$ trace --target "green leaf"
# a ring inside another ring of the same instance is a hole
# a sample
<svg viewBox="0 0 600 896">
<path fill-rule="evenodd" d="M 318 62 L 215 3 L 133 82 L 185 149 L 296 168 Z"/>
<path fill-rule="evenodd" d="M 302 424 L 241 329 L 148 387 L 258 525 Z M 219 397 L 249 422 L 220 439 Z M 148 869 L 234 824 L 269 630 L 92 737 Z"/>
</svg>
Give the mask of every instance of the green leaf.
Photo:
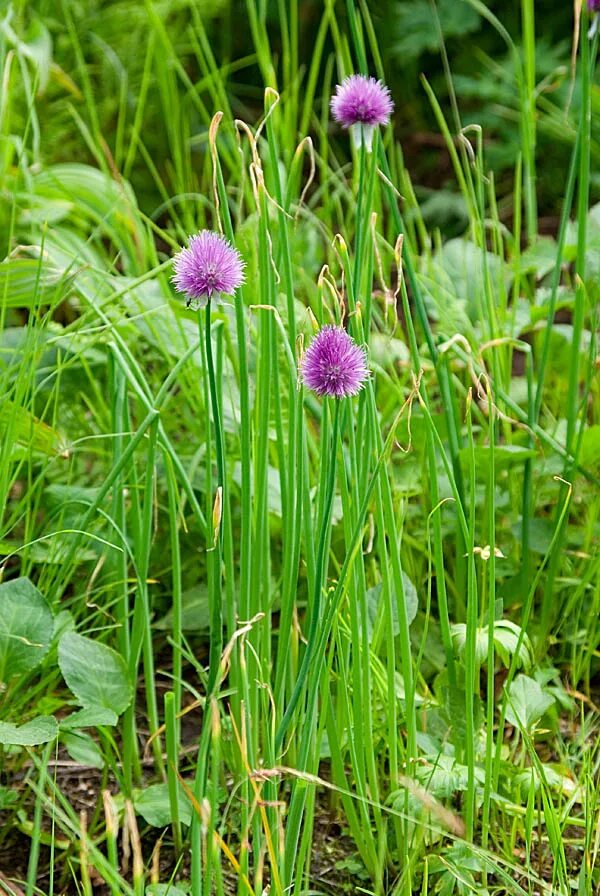
<svg viewBox="0 0 600 896">
<path fill-rule="evenodd" d="M 506 668 L 510 666 L 512 656 L 515 654 L 521 633 L 521 628 L 510 620 L 497 620 L 494 625 L 494 642 L 496 650 Z M 519 649 L 517 665 L 522 665 L 524 669 L 529 669 L 533 665 L 534 659 L 533 648 L 528 635 L 524 632 Z"/>
<path fill-rule="evenodd" d="M 506 667 L 510 666 L 511 659 L 517 648 L 521 631 L 519 626 L 509 620 L 497 620 L 494 624 L 493 638 L 495 649 Z M 485 626 L 477 629 L 475 641 L 475 654 L 476 662 L 481 665 L 485 663 L 488 655 L 489 627 Z M 455 648 L 459 657 L 465 655 L 467 631 L 465 623 L 458 623 L 452 626 L 451 632 Z M 529 637 L 525 634 L 522 639 L 519 649 L 518 663 L 525 668 L 530 668 L 533 663 L 533 651 Z"/>
<path fill-rule="evenodd" d="M 72 760 L 82 765 L 89 766 L 93 768 L 104 769 L 105 761 L 101 749 L 89 734 L 82 732 L 69 732 L 61 735 L 61 740 Z"/>
<path fill-rule="evenodd" d="M 144 789 L 134 800 L 134 805 L 137 813 L 141 815 L 147 823 L 155 827 L 165 827 L 171 823 L 171 814 L 168 785 L 165 783 L 152 785 Z M 183 787 L 179 785 L 179 809 L 181 822 L 186 825 L 190 825 L 192 818 L 192 807 Z"/>
<path fill-rule="evenodd" d="M 0 585 L 0 681 L 6 681 L 13 677 L 27 673 L 37 667 L 48 651 L 52 637 L 54 623 L 52 614 L 44 597 L 28 578 L 19 578 Z"/>
<path fill-rule="evenodd" d="M 68 443 L 63 435 L 38 419 L 27 409 L 7 399 L 3 399 L 0 409 L 0 434 L 4 438 L 9 438 L 18 444 L 51 457 L 61 456 L 65 458 L 69 456 Z"/>
<path fill-rule="evenodd" d="M 535 449 L 522 447 L 517 445 L 501 445 L 494 448 L 494 461 L 497 472 L 513 465 L 523 463 L 525 460 L 535 458 L 537 454 Z M 475 446 L 473 454 L 477 471 L 487 472 L 489 464 L 490 451 L 487 446 Z M 469 448 L 464 448 L 459 451 L 460 460 L 464 468 L 468 469 L 470 464 L 471 452 Z"/>
<path fill-rule="evenodd" d="M 67 220 L 78 223 L 82 221 L 94 223 L 100 232 L 108 237 L 115 246 L 123 247 L 123 262 L 126 273 L 128 265 L 128 252 L 134 245 L 143 246 L 145 236 L 135 212 L 136 208 L 136 198 L 128 183 L 121 178 L 116 179 L 92 166 L 78 163 L 61 163 L 42 169 L 33 176 L 32 183 L 35 195 L 41 199 L 58 200 L 69 200 L 72 204 Z"/>
<path fill-rule="evenodd" d="M 118 719 L 117 714 L 112 709 L 100 706 L 89 706 L 71 714 L 60 721 L 60 729 L 68 731 L 74 729 L 105 726 L 116 726 Z"/>
<path fill-rule="evenodd" d="M 450 688 L 449 686 L 443 688 L 443 705 L 442 712 L 444 720 L 449 727 L 448 738 L 451 744 L 458 750 L 463 750 L 467 732 L 466 709 L 466 693 L 462 688 L 456 687 Z M 474 695 L 474 715 L 475 729 L 477 732 L 481 728 L 483 716 L 480 697 Z"/>
<path fill-rule="evenodd" d="M 580 462 L 582 467 L 597 475 L 600 470 L 600 425 L 596 424 L 591 426 L 584 431 L 581 441 Z"/>
<path fill-rule="evenodd" d="M 519 269 L 521 273 L 534 273 L 538 279 L 541 279 L 553 271 L 556 265 L 557 257 L 557 242 L 551 237 L 543 236 L 537 238 L 521 255 L 519 259 Z M 567 260 L 571 262 L 574 258 L 574 252 L 567 252 Z M 563 256 L 563 263 L 566 261 Z"/>
<path fill-rule="evenodd" d="M 6 16 L 3 22 L 3 37 L 7 38 L 10 44 L 18 50 L 19 54 L 30 60 L 37 72 L 37 88 L 39 93 L 43 93 L 47 85 L 52 65 L 52 40 L 50 32 L 41 19 L 34 18 L 30 21 L 24 40 L 10 27 L 10 17 Z"/>
<path fill-rule="evenodd" d="M 437 51 L 441 46 L 440 41 L 449 37 L 465 35 L 478 29 L 480 25 L 480 15 L 469 5 L 451 0 L 437 0 L 436 11 L 441 28 L 440 32 L 428 0 L 404 0 L 395 4 L 392 16 L 392 34 L 394 38 L 393 48 L 398 57 L 404 60 L 416 60 L 424 51 Z"/>
<path fill-rule="evenodd" d="M 204 583 L 182 592 L 182 627 L 183 631 L 200 632 L 205 632 L 209 630 L 210 622 L 208 591 Z M 164 617 L 155 623 L 155 627 L 162 631 L 172 631 L 173 621 L 173 612 L 171 608 Z"/>
<path fill-rule="evenodd" d="M 438 798 L 449 798 L 456 792 L 468 790 L 468 770 L 466 766 L 461 764 L 452 756 L 442 754 L 429 760 L 427 764 L 419 766 L 417 772 L 418 779 L 427 790 Z"/>
<path fill-rule="evenodd" d="M 0 744 L 26 746 L 34 746 L 52 741 L 58 735 L 58 725 L 55 718 L 51 716 L 40 716 L 21 726 L 0 721 Z"/>
<path fill-rule="evenodd" d="M 68 632 L 62 636 L 59 645 L 58 658 L 61 671 L 68 686 L 83 707 L 102 707 L 111 709 L 119 716 L 129 705 L 132 698 L 132 690 L 128 677 L 126 664 L 121 656 L 115 651 L 107 646 L 72 632 Z"/>
<path fill-rule="evenodd" d="M 9 787 L 0 786 L 0 812 L 8 810 L 16 803 L 19 802 L 19 794 L 17 790 Z"/>
<path fill-rule="evenodd" d="M 485 267 L 483 250 L 470 241 L 462 238 L 448 240 L 437 253 L 427 263 L 425 273 L 428 279 L 426 286 L 429 301 L 433 304 L 436 314 L 449 334 L 456 331 L 468 334 L 469 327 L 468 318 L 472 322 L 479 320 L 480 312 L 485 313 L 485 290 L 487 277 L 494 295 L 499 295 L 509 287 L 512 276 L 500 258 L 489 251 L 485 251 Z M 466 325 L 467 331 L 459 329 L 461 323 Z M 465 311 L 468 317 L 465 321 Z"/>
<path fill-rule="evenodd" d="M 188 896 L 188 891 L 176 886 L 169 884 L 162 884 L 151 884 L 146 887 L 145 892 L 145 896 Z"/>
<path fill-rule="evenodd" d="M 378 616 L 383 612 L 382 598 L 383 588 L 382 582 L 367 590 L 367 629 L 370 639 L 372 638 Z M 416 589 L 409 577 L 404 572 L 402 573 L 407 613 L 408 626 L 414 621 L 418 608 L 418 597 Z M 397 601 L 392 597 L 392 622 L 394 637 L 398 636 L 400 631 Z"/>
<path fill-rule="evenodd" d="M 555 533 L 555 525 L 552 520 L 543 518 L 530 518 L 528 527 L 529 533 L 529 549 L 533 552 L 543 555 L 547 553 Z M 517 541 L 522 542 L 522 527 L 520 523 L 516 523 L 510 528 Z"/>
<path fill-rule="evenodd" d="M 12 257 L 0 262 L 0 292 L 7 307 L 11 308 L 27 307 L 31 308 L 39 304 L 48 303 L 64 276 L 63 272 L 46 261 L 42 265 L 37 258 L 22 258 Z"/>
<path fill-rule="evenodd" d="M 523 674 L 519 674 L 509 686 L 506 719 L 513 726 L 531 733 L 543 715 L 554 703 L 554 698 L 541 688 L 538 682 Z"/>
</svg>

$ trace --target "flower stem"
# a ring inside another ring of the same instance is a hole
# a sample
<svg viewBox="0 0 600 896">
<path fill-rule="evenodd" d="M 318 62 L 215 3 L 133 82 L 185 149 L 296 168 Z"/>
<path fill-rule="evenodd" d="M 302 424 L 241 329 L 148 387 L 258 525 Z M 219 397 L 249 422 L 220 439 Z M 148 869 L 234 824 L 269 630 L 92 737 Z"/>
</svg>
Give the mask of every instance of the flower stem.
<svg viewBox="0 0 600 896">
<path fill-rule="evenodd" d="M 213 519 L 213 528 L 208 540 L 209 564 L 212 568 L 212 575 L 208 575 L 212 582 L 212 588 L 209 588 L 210 598 L 210 633 L 209 672 L 207 688 L 207 697 L 211 697 L 217 685 L 223 643 L 221 585 L 222 521 Z M 220 410 L 216 385 L 216 380 L 211 337 L 211 303 L 209 299 L 205 314 L 205 346 L 210 397 L 215 439 L 215 446 L 217 469 L 217 489 L 224 489 L 224 464 L 223 441 Z M 225 506 L 224 496 L 222 492 L 221 508 Z M 210 545 L 211 537 L 215 542 Z"/>
<path fill-rule="evenodd" d="M 217 394 L 216 381 L 211 336 L 211 301 L 209 300 L 206 307 L 205 320 L 205 340 L 207 364 L 212 414 L 215 432 L 215 444 L 217 468 L 217 487 L 223 487 L 224 483 L 224 464 L 223 441 L 219 404 Z"/>
<path fill-rule="evenodd" d="M 222 520 L 216 519 L 213 511 L 212 521 L 209 514 L 207 521 L 207 567 L 210 625 L 209 668 L 203 722 L 198 754 L 194 789 L 196 801 L 201 805 L 206 793 L 211 735 L 210 710 L 211 700 L 216 694 L 219 684 L 219 674 L 223 644 L 222 596 L 221 592 Z M 217 490 L 221 488 L 221 508 L 225 507 L 224 455 L 222 429 L 211 338 L 211 300 L 208 300 L 205 313 L 204 346 L 210 398 L 215 437 L 215 447 L 217 467 Z M 192 820 L 190 835 L 193 846 L 192 851 L 192 896 L 201 896 L 211 884 L 210 868 L 205 866 L 204 857 L 199 844 L 201 833 L 201 819 L 195 814 Z M 210 438 L 207 438 L 207 481 L 209 490 L 212 486 L 210 447 Z M 201 314 L 199 310 L 198 323 L 200 339 L 202 344 L 202 331 Z"/>
<path fill-rule="evenodd" d="M 323 583 L 325 572 L 325 557 L 329 540 L 336 475 L 336 455 L 340 418 L 340 401 L 336 401 L 334 407 L 331 452 L 324 452 L 324 456 L 329 458 L 329 466 L 319 534 L 314 585 L 314 595 L 307 646 L 291 697 L 275 736 L 275 754 L 279 753 L 287 730 L 303 690 L 309 670 L 315 658 L 315 649 L 317 645 L 321 618 L 321 607 Z"/>
</svg>

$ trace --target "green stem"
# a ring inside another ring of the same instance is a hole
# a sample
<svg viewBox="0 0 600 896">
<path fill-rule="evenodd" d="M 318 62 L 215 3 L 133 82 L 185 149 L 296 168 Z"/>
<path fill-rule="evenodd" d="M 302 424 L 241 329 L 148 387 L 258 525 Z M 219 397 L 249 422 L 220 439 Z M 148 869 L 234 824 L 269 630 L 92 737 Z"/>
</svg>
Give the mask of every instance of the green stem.
<svg viewBox="0 0 600 896">
<path fill-rule="evenodd" d="M 201 736 L 198 754 L 194 789 L 198 804 L 202 805 L 206 792 L 211 735 L 211 723 L 210 714 L 211 698 L 217 693 L 220 682 L 220 666 L 223 647 L 223 627 L 221 581 L 222 531 L 222 521 L 208 518 L 207 523 L 207 564 L 208 568 L 210 631 L 209 668 Z M 205 326 L 204 335 L 206 362 L 210 399 L 215 435 L 215 449 L 217 465 L 217 488 L 221 487 L 221 508 L 225 507 L 224 486 L 224 459 L 222 429 L 211 338 L 211 300 L 209 299 L 205 312 Z M 209 867 L 203 867 L 203 851 L 201 846 L 202 828 L 200 820 L 194 815 L 190 833 L 192 844 L 192 896 L 200 896 L 211 884 Z M 210 475 L 210 447 L 207 441 L 207 470 Z M 201 312 L 198 311 L 198 327 L 202 341 Z M 212 479 L 207 475 L 209 487 Z M 217 810 L 215 805 L 210 811 Z"/>
<path fill-rule="evenodd" d="M 171 691 L 164 694 L 164 706 L 166 741 L 167 759 L 167 778 L 171 819 L 176 856 L 180 854 L 182 842 L 179 803 L 178 758 L 178 726 L 174 693 Z"/>
<path fill-rule="evenodd" d="M 208 552 L 213 570 L 210 600 L 210 629 L 209 674 L 206 694 L 211 697 L 217 685 L 223 645 L 221 583 L 222 520 L 212 521 L 208 520 L 208 526 L 212 534 L 209 538 Z M 214 431 L 217 472 L 217 489 L 221 489 L 221 508 L 225 507 L 224 490 L 224 464 L 223 441 L 220 410 L 217 389 L 211 337 L 211 300 L 208 300 L 205 313 L 205 347 L 209 388 Z M 215 521 L 218 528 L 215 535 Z"/>
<path fill-rule="evenodd" d="M 537 237 L 536 163 L 535 159 L 536 147 L 536 94 L 535 71 L 535 24 L 533 0 L 522 0 L 522 20 L 524 55 L 523 76 L 521 80 L 521 134 L 524 162 L 525 204 L 526 226 L 528 240 L 531 244 Z"/>
<path fill-rule="evenodd" d="M 213 422 L 215 431 L 215 445 L 217 468 L 217 487 L 223 487 L 224 483 L 224 458 L 220 408 L 219 404 L 212 347 L 211 332 L 211 301 L 210 298 L 206 306 L 205 321 L 205 345 Z"/>
<path fill-rule="evenodd" d="M 314 585 L 314 595 L 307 646 L 291 697 L 275 736 L 275 754 L 280 753 L 284 738 L 303 690 L 311 666 L 315 658 L 315 649 L 317 645 L 321 614 L 323 579 L 325 571 L 325 555 L 329 541 L 336 474 L 336 454 L 339 431 L 340 402 L 336 400 L 333 418 L 332 447 L 329 457 L 329 467 L 318 544 Z"/>
</svg>

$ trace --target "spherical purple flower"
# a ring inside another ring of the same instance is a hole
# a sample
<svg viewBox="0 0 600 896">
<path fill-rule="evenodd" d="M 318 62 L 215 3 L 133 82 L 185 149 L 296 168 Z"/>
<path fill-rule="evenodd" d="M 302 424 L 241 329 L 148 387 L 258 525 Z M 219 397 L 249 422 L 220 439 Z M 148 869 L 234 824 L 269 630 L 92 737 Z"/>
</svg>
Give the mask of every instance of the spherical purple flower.
<svg viewBox="0 0 600 896">
<path fill-rule="evenodd" d="M 181 250 L 174 258 L 174 273 L 172 281 L 177 291 L 188 295 L 187 306 L 194 302 L 199 307 L 204 307 L 212 299 L 218 302 L 222 295 L 233 295 L 236 289 L 244 282 L 244 263 L 238 251 L 220 234 L 208 230 L 204 230 L 190 238 L 188 247 Z"/>
<path fill-rule="evenodd" d="M 351 75 L 336 87 L 336 93 L 331 100 L 332 115 L 345 128 L 350 128 L 356 143 L 360 145 L 364 139 L 367 151 L 371 150 L 374 127 L 388 124 L 394 106 L 389 90 L 381 81 L 362 75 Z"/>
<path fill-rule="evenodd" d="M 302 359 L 300 366 L 301 379 L 306 386 L 320 396 L 329 396 L 338 399 L 357 394 L 362 388 L 369 374 L 364 348 L 359 347 L 342 327 L 327 325 L 321 329 L 309 346 Z"/>
<path fill-rule="evenodd" d="M 600 11 L 600 0 L 588 0 L 587 4 L 589 13 L 595 13 Z"/>
</svg>

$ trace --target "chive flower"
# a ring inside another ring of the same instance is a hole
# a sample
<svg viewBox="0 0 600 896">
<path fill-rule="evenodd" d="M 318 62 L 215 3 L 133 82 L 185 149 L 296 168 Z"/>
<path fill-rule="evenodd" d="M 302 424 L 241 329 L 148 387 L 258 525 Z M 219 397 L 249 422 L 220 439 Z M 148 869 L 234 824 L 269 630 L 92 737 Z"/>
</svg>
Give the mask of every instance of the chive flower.
<svg viewBox="0 0 600 896">
<path fill-rule="evenodd" d="M 303 384 L 320 396 L 327 396 L 339 399 L 357 394 L 363 387 L 369 375 L 365 350 L 358 346 L 347 332 L 340 326 L 327 325 L 320 330 L 306 351 L 300 363 L 300 374 Z"/>
<path fill-rule="evenodd" d="M 244 263 L 239 252 L 234 248 L 226 238 L 219 234 L 208 230 L 203 230 L 196 235 L 189 237 L 188 248 L 184 248 L 174 257 L 174 273 L 172 280 L 176 290 L 187 295 L 186 308 L 194 303 L 196 307 L 204 307 L 213 299 L 217 302 L 221 302 L 224 295 L 232 296 L 236 289 L 244 282 Z"/>
<path fill-rule="evenodd" d="M 600 0 L 587 0 L 587 5 L 589 13 L 595 13 L 600 11 Z"/>
<path fill-rule="evenodd" d="M 373 136 L 375 127 L 388 124 L 394 106 L 389 90 L 381 81 L 362 75 L 351 75 L 343 80 L 342 85 L 337 85 L 335 94 L 331 99 L 331 108 L 334 118 L 345 128 L 349 128 L 356 146 L 360 147 L 364 142 L 367 152 L 371 152 Z"/>
</svg>

